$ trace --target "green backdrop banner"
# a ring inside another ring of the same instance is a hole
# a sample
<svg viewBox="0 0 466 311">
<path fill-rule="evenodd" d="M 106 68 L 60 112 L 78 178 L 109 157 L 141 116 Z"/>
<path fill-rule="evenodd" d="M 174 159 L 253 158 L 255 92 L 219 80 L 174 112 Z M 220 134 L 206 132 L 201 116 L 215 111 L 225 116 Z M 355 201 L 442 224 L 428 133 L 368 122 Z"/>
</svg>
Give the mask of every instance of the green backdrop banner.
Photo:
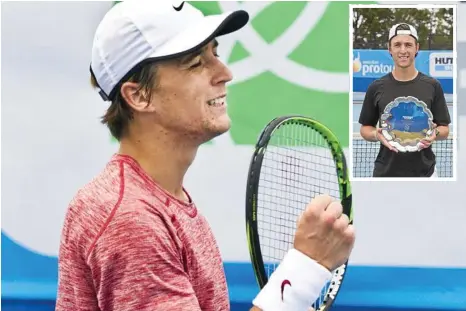
<svg viewBox="0 0 466 311">
<path fill-rule="evenodd" d="M 283 114 L 302 114 L 315 118 L 327 125 L 337 136 L 346 148 L 349 142 L 349 3 L 333 2 L 234 2 L 194 1 L 190 3 L 207 15 L 238 9 L 245 9 L 251 16 L 250 23 L 239 32 L 220 38 L 220 57 L 232 70 L 234 77 L 228 88 L 228 110 L 233 122 L 230 133 L 220 139 L 228 139 L 236 145 L 241 144 L 253 145 L 262 128 L 272 119 Z"/>
</svg>

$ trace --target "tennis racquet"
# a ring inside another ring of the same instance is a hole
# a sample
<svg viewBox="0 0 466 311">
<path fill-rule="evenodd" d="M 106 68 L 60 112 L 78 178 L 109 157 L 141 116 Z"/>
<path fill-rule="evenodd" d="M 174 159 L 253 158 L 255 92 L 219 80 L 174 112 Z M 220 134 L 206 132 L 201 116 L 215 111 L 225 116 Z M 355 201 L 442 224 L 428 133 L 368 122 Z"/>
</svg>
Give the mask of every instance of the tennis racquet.
<svg viewBox="0 0 466 311">
<path fill-rule="evenodd" d="M 256 279 L 261 289 L 265 286 L 269 278 L 293 244 L 297 220 L 307 205 L 316 195 L 327 194 L 336 199 L 341 200 L 344 212 L 353 223 L 352 197 L 348 170 L 343 150 L 336 136 L 322 123 L 304 116 L 291 115 L 278 117 L 267 124 L 259 137 L 249 168 L 246 193 L 246 225 L 249 251 Z M 331 280 L 322 291 L 320 297 L 312 306 L 317 311 L 328 310 L 334 302 L 344 278 L 347 262 L 334 271 Z"/>
</svg>

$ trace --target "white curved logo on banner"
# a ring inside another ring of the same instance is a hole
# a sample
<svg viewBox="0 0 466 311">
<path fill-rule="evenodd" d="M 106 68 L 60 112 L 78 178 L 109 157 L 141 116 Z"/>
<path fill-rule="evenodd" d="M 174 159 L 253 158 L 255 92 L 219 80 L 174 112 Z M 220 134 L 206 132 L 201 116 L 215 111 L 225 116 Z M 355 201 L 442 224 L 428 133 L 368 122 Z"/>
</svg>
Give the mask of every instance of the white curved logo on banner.
<svg viewBox="0 0 466 311">
<path fill-rule="evenodd" d="M 252 56 L 230 65 L 234 78 L 233 84 L 242 82 L 252 78 L 266 71 L 271 72 L 287 81 L 302 87 L 327 92 L 347 92 L 349 88 L 348 72 L 335 73 L 313 69 L 290 60 L 287 56 L 298 47 L 319 21 L 324 14 L 328 5 L 328 2 L 308 2 L 297 18 L 280 37 L 270 44 L 264 41 L 249 22 L 244 28 L 230 36 L 223 37 L 219 49 L 223 54 L 228 56 L 231 52 L 235 41 L 239 41 L 248 51 Z M 223 11 L 242 9 L 247 11 L 252 19 L 273 2 L 219 2 Z M 302 30 L 307 28 L 308 32 Z"/>
<path fill-rule="evenodd" d="M 229 65 L 234 78 L 230 85 L 244 82 L 268 71 L 285 80 L 298 86 L 330 93 L 341 93 L 348 92 L 349 82 L 347 72 L 336 73 L 313 69 L 289 59 L 288 55 L 298 47 L 324 15 L 329 2 L 308 2 L 292 24 L 272 43 L 267 43 L 249 22 L 241 30 L 230 35 L 219 38 L 219 50 L 222 60 L 226 63 L 236 42 L 240 42 L 245 49 L 249 52 L 250 56 L 244 59 Z M 222 12 L 242 9 L 248 12 L 251 20 L 274 2 L 245 2 L 227 1 L 219 2 Z M 224 147 L 235 145 L 229 132 L 214 139 L 214 144 Z"/>
</svg>

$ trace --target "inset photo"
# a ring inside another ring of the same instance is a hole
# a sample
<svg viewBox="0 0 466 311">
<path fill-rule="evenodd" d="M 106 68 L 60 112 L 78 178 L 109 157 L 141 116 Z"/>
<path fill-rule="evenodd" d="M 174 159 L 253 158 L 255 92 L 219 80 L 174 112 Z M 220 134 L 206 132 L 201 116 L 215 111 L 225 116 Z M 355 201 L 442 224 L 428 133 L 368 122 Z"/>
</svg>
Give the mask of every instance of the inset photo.
<svg viewBox="0 0 466 311">
<path fill-rule="evenodd" d="M 350 14 L 351 21 L 350 44 L 351 56 L 350 129 L 352 133 L 350 140 L 350 161 L 353 180 L 364 180 L 376 178 L 382 180 L 456 180 L 456 56 L 456 5 L 351 5 Z"/>
</svg>

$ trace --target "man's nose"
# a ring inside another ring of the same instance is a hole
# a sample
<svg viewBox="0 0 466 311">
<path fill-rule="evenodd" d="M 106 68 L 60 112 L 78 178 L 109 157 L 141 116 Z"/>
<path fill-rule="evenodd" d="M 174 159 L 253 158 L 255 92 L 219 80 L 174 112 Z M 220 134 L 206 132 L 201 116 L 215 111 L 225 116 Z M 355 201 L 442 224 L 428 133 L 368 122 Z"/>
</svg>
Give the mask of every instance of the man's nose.
<svg viewBox="0 0 466 311">
<path fill-rule="evenodd" d="M 213 77 L 213 84 L 215 85 L 221 83 L 226 83 L 230 82 L 233 78 L 232 72 L 231 71 L 228 67 L 228 66 L 224 64 L 219 60 L 217 60 L 216 68 L 215 69 L 215 73 Z"/>
</svg>

